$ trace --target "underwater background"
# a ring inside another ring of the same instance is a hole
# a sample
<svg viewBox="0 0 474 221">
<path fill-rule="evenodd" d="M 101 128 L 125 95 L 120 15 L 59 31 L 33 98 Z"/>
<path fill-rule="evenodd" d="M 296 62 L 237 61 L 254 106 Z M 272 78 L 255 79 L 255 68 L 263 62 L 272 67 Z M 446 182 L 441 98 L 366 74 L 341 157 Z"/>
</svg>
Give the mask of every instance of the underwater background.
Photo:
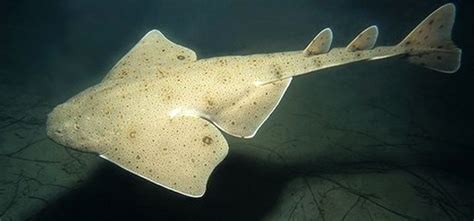
<svg viewBox="0 0 474 221">
<path fill-rule="evenodd" d="M 197 199 L 185 197 L 155 185 L 91 154 L 85 154 L 57 145 L 46 137 L 45 128 L 46 115 L 53 107 L 86 88 L 100 82 L 110 68 L 149 30 L 158 29 L 173 41 L 196 51 L 199 58 L 296 50 L 302 50 L 320 30 L 330 26 L 334 33 L 333 47 L 344 47 L 362 30 L 371 25 L 378 25 L 380 33 L 377 45 L 389 45 L 398 43 L 429 14 L 447 1 L 379 0 L 295 0 L 222 0 L 218 1 L 126 0 L 57 0 L 47 1 L 21 0 L 0 2 L 0 220 L 306 220 L 472 220 L 474 216 L 474 117 L 474 82 L 472 53 L 473 43 L 473 1 L 455 1 L 458 11 L 452 39 L 463 50 L 462 67 L 456 74 L 443 74 L 412 65 L 399 58 L 346 65 L 295 78 L 279 106 L 253 139 L 245 140 L 226 135 L 230 149 L 228 156 L 211 175 L 205 197 Z"/>
</svg>

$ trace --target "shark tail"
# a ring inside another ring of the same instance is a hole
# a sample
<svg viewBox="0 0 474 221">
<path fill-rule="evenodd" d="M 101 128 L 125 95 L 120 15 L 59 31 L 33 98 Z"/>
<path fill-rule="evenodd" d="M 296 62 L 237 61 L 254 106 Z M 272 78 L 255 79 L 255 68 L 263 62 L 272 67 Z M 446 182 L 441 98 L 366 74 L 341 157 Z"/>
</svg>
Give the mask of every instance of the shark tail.
<svg viewBox="0 0 474 221">
<path fill-rule="evenodd" d="M 403 50 L 407 52 L 409 62 L 431 69 L 441 72 L 448 73 L 455 73 L 460 67 L 462 51 L 454 44 L 451 38 L 451 32 L 454 24 L 456 11 L 454 4 L 450 3 L 442 6 L 432 13 L 415 28 L 398 46 L 403 48 Z"/>
</svg>

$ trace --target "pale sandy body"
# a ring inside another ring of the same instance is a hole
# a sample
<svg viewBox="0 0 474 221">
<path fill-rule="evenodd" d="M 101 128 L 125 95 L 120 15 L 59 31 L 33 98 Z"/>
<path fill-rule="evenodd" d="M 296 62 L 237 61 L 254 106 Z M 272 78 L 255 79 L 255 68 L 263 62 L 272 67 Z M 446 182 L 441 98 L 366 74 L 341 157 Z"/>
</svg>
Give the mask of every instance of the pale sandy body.
<svg viewBox="0 0 474 221">
<path fill-rule="evenodd" d="M 450 40 L 450 33 L 454 19 L 454 5 L 448 4 L 437 10 L 418 26 L 407 38 L 397 45 L 373 48 L 378 35 L 377 26 L 368 27 L 346 47 L 330 49 L 332 34 L 329 28 L 324 30 L 302 51 L 198 59 L 192 50 L 173 43 L 157 30 L 151 31 L 125 56 L 115 65 L 102 82 L 82 92 L 55 108 L 48 118 L 48 135 L 61 144 L 82 150 L 98 153 L 104 158 L 144 178 L 174 191 L 193 197 L 199 197 L 204 194 L 208 178 L 213 170 L 226 156 L 228 149 L 226 140 L 217 128 L 231 135 L 246 138 L 253 137 L 278 104 L 290 84 L 293 77 L 331 67 L 366 60 L 373 60 L 398 56 L 408 58 L 410 62 L 443 72 L 451 73 L 458 69 L 461 53 Z"/>
</svg>

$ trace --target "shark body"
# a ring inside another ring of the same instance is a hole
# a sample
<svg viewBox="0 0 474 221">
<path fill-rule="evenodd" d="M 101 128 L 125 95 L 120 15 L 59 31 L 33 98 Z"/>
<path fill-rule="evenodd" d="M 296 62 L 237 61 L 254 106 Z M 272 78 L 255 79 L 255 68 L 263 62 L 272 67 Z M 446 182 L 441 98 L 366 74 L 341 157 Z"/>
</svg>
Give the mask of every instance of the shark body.
<svg viewBox="0 0 474 221">
<path fill-rule="evenodd" d="M 60 144 L 84 151 L 93 152 L 127 170 L 163 187 L 191 197 L 201 197 L 205 192 L 208 179 L 213 170 L 225 157 L 228 151 L 228 145 L 220 130 L 237 137 L 252 138 L 278 104 L 291 82 L 293 77 L 327 68 L 365 60 L 374 60 L 398 56 L 407 58 L 410 62 L 443 72 L 450 73 L 457 71 L 460 66 L 461 51 L 451 41 L 451 33 L 455 16 L 455 6 L 448 3 L 432 13 L 400 43 L 394 46 L 374 47 L 378 34 L 377 26 L 371 26 L 358 35 L 347 47 L 331 49 L 332 32 L 329 28 L 321 31 L 304 50 L 278 53 L 220 57 L 198 60 L 195 51 L 171 42 L 158 30 L 149 31 L 112 69 L 100 83 L 80 93 L 54 109 L 49 115 L 47 125 L 47 135 Z"/>
</svg>

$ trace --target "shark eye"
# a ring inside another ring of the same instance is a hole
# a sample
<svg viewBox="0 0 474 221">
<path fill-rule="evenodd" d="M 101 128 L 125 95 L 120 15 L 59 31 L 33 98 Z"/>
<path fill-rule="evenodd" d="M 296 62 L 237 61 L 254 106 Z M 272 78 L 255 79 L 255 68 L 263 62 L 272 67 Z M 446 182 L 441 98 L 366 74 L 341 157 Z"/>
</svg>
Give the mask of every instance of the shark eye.
<svg viewBox="0 0 474 221">
<path fill-rule="evenodd" d="M 74 124 L 74 129 L 79 130 L 80 128 L 81 127 L 77 124 Z"/>
<path fill-rule="evenodd" d="M 62 134 L 62 131 L 58 129 L 57 130 L 56 128 L 55 133 L 59 135 Z"/>
</svg>

